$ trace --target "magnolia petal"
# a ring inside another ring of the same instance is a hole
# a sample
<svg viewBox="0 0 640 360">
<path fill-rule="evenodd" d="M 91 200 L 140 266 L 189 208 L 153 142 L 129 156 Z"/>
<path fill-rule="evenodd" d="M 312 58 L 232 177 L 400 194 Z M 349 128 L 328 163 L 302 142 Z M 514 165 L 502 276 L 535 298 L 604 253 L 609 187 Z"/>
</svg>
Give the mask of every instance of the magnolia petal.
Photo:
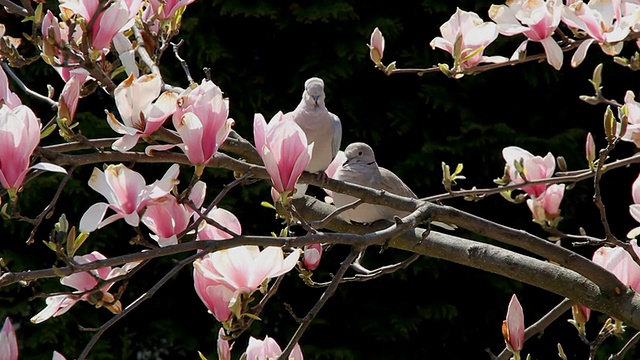
<svg viewBox="0 0 640 360">
<path fill-rule="evenodd" d="M 581 43 L 576 50 L 571 60 L 571 65 L 572 67 L 576 67 L 580 65 L 586 56 L 587 51 L 588 49 L 595 40 L 593 39 L 588 39 Z"/>
<path fill-rule="evenodd" d="M 47 306 L 37 314 L 30 319 L 31 323 L 37 324 L 42 322 L 52 317 L 56 317 L 65 313 L 79 300 L 73 299 L 66 295 L 57 295 L 55 296 L 47 297 L 46 302 Z"/>
<path fill-rule="evenodd" d="M 67 174 L 67 170 L 62 167 L 58 165 L 53 164 L 51 163 L 41 162 L 37 164 L 36 164 L 31 167 L 31 169 L 38 170 L 50 171 L 55 172 Z"/>
<path fill-rule="evenodd" d="M 127 134 L 120 138 L 115 141 L 112 145 L 112 149 L 121 152 L 125 152 L 131 149 L 136 146 L 142 134 L 136 132 L 136 134 L 131 135 Z"/>
<path fill-rule="evenodd" d="M 563 52 L 561 48 L 555 40 L 551 37 L 547 37 L 541 41 L 546 53 L 547 58 L 547 62 L 557 70 L 560 70 L 563 62 Z"/>
<path fill-rule="evenodd" d="M 79 230 L 84 233 L 90 233 L 97 229 L 103 218 L 109 206 L 107 203 L 96 203 L 89 208 L 84 214 L 81 219 L 79 225 Z"/>
</svg>

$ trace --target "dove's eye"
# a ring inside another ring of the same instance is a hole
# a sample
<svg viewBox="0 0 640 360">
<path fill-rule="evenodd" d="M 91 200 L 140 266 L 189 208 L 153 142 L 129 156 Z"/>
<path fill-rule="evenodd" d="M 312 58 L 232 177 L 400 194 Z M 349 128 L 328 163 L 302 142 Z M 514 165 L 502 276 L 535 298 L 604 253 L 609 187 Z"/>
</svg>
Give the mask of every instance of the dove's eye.
<svg viewBox="0 0 640 360">
<path fill-rule="evenodd" d="M 363 153 L 361 150 L 358 154 L 358 156 L 362 156 L 363 154 Z"/>
</svg>

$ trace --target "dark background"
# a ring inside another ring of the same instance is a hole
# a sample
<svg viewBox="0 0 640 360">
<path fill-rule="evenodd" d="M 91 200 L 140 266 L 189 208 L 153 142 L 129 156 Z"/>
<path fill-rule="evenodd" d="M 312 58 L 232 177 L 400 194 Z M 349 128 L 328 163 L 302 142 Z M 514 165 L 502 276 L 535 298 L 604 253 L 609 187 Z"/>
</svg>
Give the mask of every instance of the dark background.
<svg viewBox="0 0 640 360">
<path fill-rule="evenodd" d="M 290 111 L 299 103 L 304 81 L 313 75 L 325 79 L 328 109 L 340 117 L 343 127 L 342 150 L 351 142 L 363 141 L 373 146 L 379 164 L 396 172 L 420 197 L 442 193 L 440 162 L 464 164 L 462 188 L 491 187 L 503 170 L 502 148 L 514 144 L 542 157 L 549 151 L 565 158 L 570 170 L 585 168 L 584 143 L 587 132 L 593 132 L 598 146 L 605 146 L 602 128 L 604 105 L 592 106 L 581 102 L 577 96 L 593 94 L 588 79 L 597 63 L 604 62 L 604 95 L 622 102 L 625 90 L 638 90 L 636 74 L 613 63 L 594 44 L 585 62 L 575 70 L 569 66 L 570 52 L 560 73 L 545 63 L 528 63 L 453 80 L 441 74 L 384 76 L 369 60 L 367 45 L 371 31 L 378 25 L 386 39 L 385 64 L 395 60 L 400 68 L 429 67 L 440 62 L 453 63 L 449 55 L 428 45 L 457 8 L 476 12 L 486 21 L 489 1 L 299 1 L 231 1 L 196 2 L 187 8 L 178 38 L 186 42 L 180 49 L 198 83 L 204 76 L 203 67 L 211 67 L 212 79 L 228 96 L 236 131 L 252 142 L 253 113 L 260 112 L 269 120 L 277 111 Z M 369 282 L 344 284 L 328 302 L 300 341 L 306 359 L 488 359 L 487 348 L 498 354 L 504 346 L 500 329 L 510 297 L 516 292 L 524 309 L 526 324 L 531 324 L 562 300 L 559 296 L 505 278 L 444 261 L 423 257 L 406 270 Z M 197 359 L 197 349 L 214 360 L 218 325 L 194 292 L 191 267 L 184 269 L 141 307 L 107 331 L 91 352 L 90 359 Z M 79 354 L 92 335 L 78 330 L 78 326 L 97 327 L 112 316 L 108 311 L 81 302 L 64 315 L 35 326 L 28 319 L 44 307 L 44 299 L 27 300 L 37 293 L 65 290 L 56 280 L 41 280 L 24 287 L 14 285 L 0 289 L 0 317 L 11 316 L 17 329 L 22 359 L 49 359 L 54 349 L 71 359 Z M 51 267 L 56 255 L 41 244 L 62 212 L 75 225 L 90 204 L 105 200 L 86 186 L 92 167 L 77 170 L 52 218 L 42 226 L 34 245 L 23 244 L 31 229 L 23 223 L 3 220 L 0 253 L 12 271 Z M 303 316 L 320 296 L 322 290 L 305 287 L 294 272 L 287 274 L 280 291 L 248 333 L 261 339 L 268 334 L 284 346 L 297 326 L 282 304 L 290 303 L 297 316 Z M 268 234 L 281 228 L 272 211 L 258 205 L 270 197 L 267 182 L 233 189 L 221 205 L 239 216 L 245 234 Z M 621 238 L 636 224 L 628 214 L 631 184 L 637 173 L 636 166 L 606 175 L 602 182 L 604 199 L 614 234 Z M 596 207 L 592 204 L 593 186 L 586 181 L 567 191 L 563 200 L 561 230 L 576 234 L 580 225 L 592 236 L 604 235 Z M 579 340 L 566 315 L 549 327 L 542 337 L 529 340 L 523 350 L 535 359 L 557 359 L 557 343 L 561 343 L 570 359 L 587 359 L 588 348 Z M 446 203 L 501 223 L 545 236 L 524 204 L 514 205 L 495 195 L 475 204 L 456 199 Z M 79 128 L 88 137 L 116 136 L 104 122 L 104 108 L 114 111 L 114 104 L 102 91 L 80 101 Z M 78 253 L 98 250 L 111 257 L 140 249 L 128 244 L 134 232 L 120 221 L 94 234 Z M 45 175 L 26 185 L 19 204 L 24 215 L 34 217 L 48 202 L 62 176 Z M 173 266 L 175 259 L 157 259 L 131 280 L 122 301 L 126 305 L 148 289 Z M 16 72 L 36 91 L 45 93 L 45 80 L 59 90 L 64 84 L 50 68 L 40 62 Z M 327 282 L 349 249 L 337 245 L 325 254 L 314 279 Z M 163 56 L 162 74 L 167 82 L 185 88 L 188 84 L 184 72 L 169 50 Z M 234 177 L 224 169 L 207 169 L 202 179 L 208 182 L 208 201 Z M 393 249 L 380 255 L 370 248 L 365 265 L 371 267 L 405 259 L 409 254 Z M 510 56 L 523 37 L 499 38 L 484 54 Z M 169 166 L 138 164 L 135 169 L 148 175 L 148 183 L 159 177 Z M 19 36 L 25 25 L 9 14 L 0 14 L 0 21 L 8 24 L 8 35 Z M 608 339 L 597 357 L 602 360 L 621 346 L 624 339 Z M 588 324 L 588 338 L 593 339 L 606 317 L 594 312 Z M 33 105 L 44 122 L 54 115 L 13 87 L 23 100 Z M 632 143 L 622 143 L 611 157 L 622 158 L 636 152 Z M 181 167 L 182 189 L 188 182 L 191 169 Z M 246 347 L 246 335 L 236 341 L 235 355 Z M 530 55 L 543 51 L 539 44 L 529 43 Z M 579 252 L 590 257 L 594 248 L 578 248 Z M 628 43 L 624 54 L 635 52 L 634 44 Z M 461 232 L 463 236 L 489 241 Z"/>
</svg>

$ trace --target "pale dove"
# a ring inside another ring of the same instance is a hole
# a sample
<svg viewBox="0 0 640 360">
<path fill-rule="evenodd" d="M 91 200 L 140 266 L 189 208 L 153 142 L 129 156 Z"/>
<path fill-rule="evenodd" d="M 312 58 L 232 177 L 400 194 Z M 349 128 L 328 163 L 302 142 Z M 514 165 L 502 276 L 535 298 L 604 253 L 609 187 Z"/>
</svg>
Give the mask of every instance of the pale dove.
<svg viewBox="0 0 640 360">
<path fill-rule="evenodd" d="M 335 179 L 380 190 L 406 197 L 417 199 L 416 194 L 394 173 L 377 165 L 372 147 L 360 141 L 349 145 L 345 150 L 346 160 L 342 166 L 338 168 L 333 177 Z M 370 223 L 383 219 L 393 221 L 394 216 L 402 217 L 407 216 L 410 212 L 403 211 L 380 205 L 361 203 L 358 207 L 341 212 L 341 217 L 349 222 Z M 333 191 L 333 202 L 337 208 L 355 202 L 356 198 Z M 433 224 L 452 230 L 456 227 L 434 221 Z"/>
<path fill-rule="evenodd" d="M 340 119 L 334 114 L 328 111 L 325 105 L 325 101 L 324 84 L 323 80 L 317 77 L 312 77 L 306 81 L 301 101 L 295 109 L 284 115 L 298 124 L 306 134 L 308 144 L 314 143 L 311 160 L 305 170 L 306 172 L 324 174 L 324 171 L 329 165 L 339 150 L 342 136 L 342 129 Z M 301 197 L 306 191 L 307 184 L 300 184 L 296 186 L 297 190 L 296 197 Z"/>
</svg>

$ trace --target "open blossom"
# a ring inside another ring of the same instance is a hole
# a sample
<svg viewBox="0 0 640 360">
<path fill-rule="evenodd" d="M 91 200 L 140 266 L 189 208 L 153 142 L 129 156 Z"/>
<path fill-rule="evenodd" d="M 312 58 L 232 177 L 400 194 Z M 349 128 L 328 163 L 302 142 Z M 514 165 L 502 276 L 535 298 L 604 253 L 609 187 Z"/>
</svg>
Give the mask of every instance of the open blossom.
<svg viewBox="0 0 640 360">
<path fill-rule="evenodd" d="M 524 342 L 524 334 L 525 328 L 523 310 L 515 294 L 514 293 L 509 303 L 506 318 L 503 323 L 502 328 L 502 332 L 507 346 L 511 352 L 515 354 L 517 360 L 519 358 L 519 352 L 522 350 Z"/>
<path fill-rule="evenodd" d="M 565 188 L 565 184 L 551 184 L 539 197 L 527 199 L 527 204 L 533 215 L 535 221 L 542 221 L 553 220 L 559 216 L 560 211 L 559 207 L 563 197 Z"/>
<path fill-rule="evenodd" d="M 44 321 L 52 317 L 56 317 L 65 313 L 79 301 L 87 301 L 99 307 L 104 306 L 114 313 L 121 312 L 121 304 L 108 291 L 113 284 L 113 282 L 106 281 L 99 284 L 98 280 L 109 280 L 126 274 L 140 263 L 134 262 L 125 264 L 122 268 L 117 268 L 106 267 L 86 272 L 75 273 L 64 277 L 60 280 L 61 284 L 74 288 L 76 291 L 68 295 L 56 295 L 45 298 L 47 306 L 37 314 L 31 318 L 31 322 L 36 324 Z M 107 259 L 100 253 L 96 251 L 82 256 L 75 256 L 73 260 L 79 264 L 84 264 Z"/>
<path fill-rule="evenodd" d="M 227 99 L 223 98 L 223 94 L 219 87 L 209 80 L 203 80 L 201 84 L 188 88 L 178 97 L 176 110 L 172 117 L 174 126 L 182 139 L 183 143 L 175 145 L 160 145 L 147 147 L 147 154 L 152 150 L 166 150 L 177 145 L 186 155 L 191 163 L 195 165 L 204 165 L 209 161 L 224 142 L 230 133 L 234 120 L 228 117 L 229 107 Z"/>
<path fill-rule="evenodd" d="M 502 153 L 508 167 L 511 184 L 520 184 L 526 181 L 530 181 L 542 179 L 546 179 L 552 177 L 555 170 L 555 160 L 553 156 L 550 152 L 543 158 L 539 156 L 535 156 L 523 149 L 515 146 L 510 146 L 503 149 Z M 536 198 L 540 196 L 546 189 L 546 184 L 539 184 L 537 185 L 522 186 L 522 190 L 528 193 L 531 197 Z M 523 175 L 518 172 L 514 163 L 522 161 Z"/>
<path fill-rule="evenodd" d="M 640 291 L 640 266 L 635 262 L 630 254 L 623 248 L 618 246 L 614 247 L 606 247 L 602 246 L 593 253 L 592 261 L 615 275 L 621 282 L 630 287 L 637 292 Z M 628 242 L 632 245 L 633 251 L 640 255 L 640 250 L 635 239 Z"/>
<path fill-rule="evenodd" d="M 161 180 L 157 181 L 150 185 L 146 185 L 144 177 L 140 174 L 128 168 L 122 164 L 109 165 L 104 172 L 95 167 L 88 185 L 107 199 L 108 203 L 97 203 L 91 206 L 81 218 L 79 228 L 81 232 L 88 233 L 105 226 L 120 218 L 124 218 L 127 223 L 132 226 L 138 226 L 140 219 L 139 214 L 149 202 L 156 200 L 168 194 L 178 181 L 179 165 L 175 164 L 170 167 Z M 107 209 L 113 209 L 116 213 L 103 220 Z"/>
<path fill-rule="evenodd" d="M 12 109 L 5 105 L 0 105 L 0 184 L 6 189 L 10 189 L 17 190 L 22 184 L 29 170 L 34 169 L 45 170 L 66 173 L 65 169 L 56 165 L 42 162 L 30 167 L 30 158 L 40 141 L 40 129 L 41 125 L 39 120 L 30 108 L 24 105 L 19 105 Z"/>
<path fill-rule="evenodd" d="M 623 4 L 623 2 L 618 0 L 592 0 L 587 3 L 580 1 L 576 1 L 569 5 L 563 8 L 562 21 L 568 26 L 575 29 L 579 29 L 587 33 L 591 38 L 581 43 L 572 58 L 571 65 L 575 67 L 579 65 L 585 58 L 588 49 L 595 41 L 599 44 L 603 52 L 609 55 L 617 55 L 622 50 L 624 43 L 623 41 L 630 32 L 632 27 L 637 21 L 640 9 L 640 7 L 629 2 Z"/>
<path fill-rule="evenodd" d="M 246 352 L 246 360 L 275 360 L 282 354 L 282 350 L 275 340 L 266 335 L 264 340 L 260 340 L 253 337 L 250 337 Z M 303 356 L 300 347 L 297 343 L 289 356 L 289 360 L 303 360 Z"/>
<path fill-rule="evenodd" d="M 7 317 L 4 322 L 2 329 L 0 332 L 0 359 L 5 360 L 18 360 L 18 345 L 16 335 L 12 324 L 9 318 Z"/>
<path fill-rule="evenodd" d="M 285 258 L 282 249 L 278 247 L 267 247 L 261 251 L 257 246 L 240 246 L 233 248 L 227 249 L 208 254 L 194 262 L 194 285 L 197 293 L 212 314 L 220 321 L 227 321 L 233 313 L 231 307 L 241 304 L 240 296 L 252 294 L 265 280 L 279 276 L 291 270 L 295 265 L 300 255 L 300 249 L 295 250 Z M 238 316 L 242 309 L 238 309 Z"/>
<path fill-rule="evenodd" d="M 511 59 L 513 60 L 518 59 L 520 52 L 524 51 L 529 40 L 533 41 L 540 42 L 544 48 L 548 63 L 558 70 L 561 68 L 563 61 L 563 54 L 562 50 L 558 44 L 552 37 L 561 20 L 562 10 L 563 6 L 562 1 L 556 0 L 549 0 L 545 1 L 537 0 L 516 0 L 512 1 L 508 1 L 506 5 L 491 5 L 489 12 L 489 17 L 496 22 L 499 33 L 506 36 L 522 34 L 528 38 L 517 49 Z"/>
<path fill-rule="evenodd" d="M 484 22 L 476 13 L 464 11 L 458 8 L 455 14 L 446 22 L 440 27 L 441 37 L 437 37 L 432 40 L 430 45 L 433 49 L 438 48 L 450 53 L 454 58 L 455 62 L 463 69 L 471 67 L 483 62 L 492 62 L 494 63 L 506 61 L 506 58 L 499 56 L 488 57 L 483 55 L 484 49 L 497 38 L 498 34 L 497 25 L 491 22 Z M 457 41 L 461 41 L 460 54 L 455 54 L 455 45 Z"/>
<path fill-rule="evenodd" d="M 107 113 L 107 120 L 112 129 L 123 136 L 112 144 L 112 149 L 124 152 L 134 147 L 141 136 L 148 136 L 160 128 L 166 119 L 175 112 L 177 95 L 168 91 L 159 96 L 162 85 L 162 80 L 159 75 L 155 74 L 144 75 L 136 79 L 131 73 L 128 78 L 118 85 L 114 92 L 115 102 L 124 124 L 118 122 L 112 113 Z"/>
<path fill-rule="evenodd" d="M 308 145 L 306 135 L 300 126 L 288 119 L 283 118 L 282 112 L 278 112 L 267 124 L 262 114 L 254 114 L 254 139 L 256 148 L 266 167 L 276 191 L 281 194 L 294 192 L 296 182 L 311 159 L 313 144 Z"/>
<path fill-rule="evenodd" d="M 373 62 L 377 65 L 381 65 L 381 60 L 384 54 L 385 40 L 377 26 L 373 31 L 371 35 L 369 47 L 370 49 L 370 57 Z"/>
<path fill-rule="evenodd" d="M 141 220 L 154 234 L 149 235 L 161 246 L 174 245 L 178 243 L 177 235 L 187 229 L 191 217 L 195 211 L 187 204 L 181 204 L 175 196 L 169 194 L 148 204 Z M 192 188 L 189 198 L 197 208 L 202 206 L 206 190 L 206 184 L 199 180 Z"/>
</svg>

